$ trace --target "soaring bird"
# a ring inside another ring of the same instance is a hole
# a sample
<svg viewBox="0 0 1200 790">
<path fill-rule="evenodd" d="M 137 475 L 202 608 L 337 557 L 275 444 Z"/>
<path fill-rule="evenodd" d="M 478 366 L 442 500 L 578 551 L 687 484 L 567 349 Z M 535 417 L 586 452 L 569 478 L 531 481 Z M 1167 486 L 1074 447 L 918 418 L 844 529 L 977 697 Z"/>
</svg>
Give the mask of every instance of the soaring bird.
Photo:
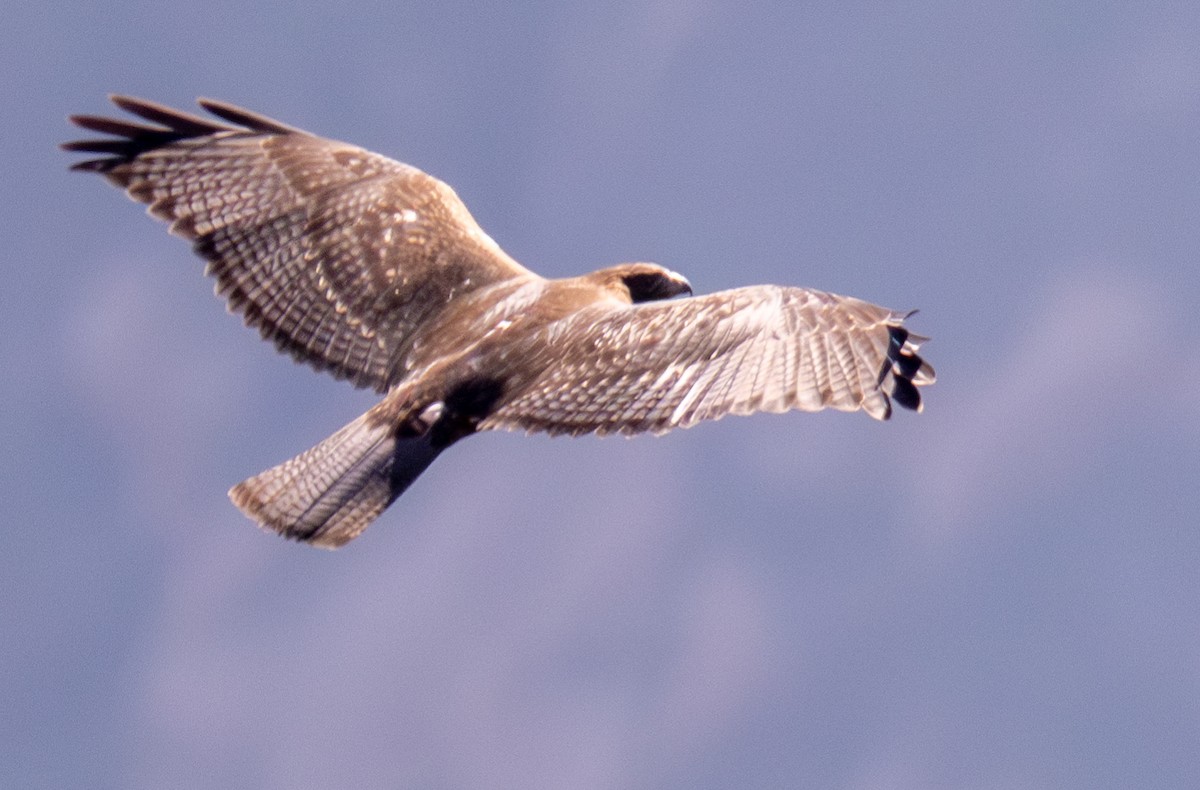
<svg viewBox="0 0 1200 790">
<path fill-rule="evenodd" d="M 73 124 L 108 137 L 65 143 L 63 149 L 101 155 L 75 163 L 72 169 L 100 173 L 193 244 L 232 312 L 297 360 L 384 395 L 377 405 L 314 447 L 231 488 L 231 501 L 259 525 L 293 539 L 332 549 L 354 539 L 451 444 L 480 430 L 504 429 L 555 434 L 658 433 L 730 414 L 860 409 L 879 421 L 890 418 L 893 403 L 920 412 L 919 387 L 935 381 L 934 370 L 916 353 L 922 339 L 902 326 L 908 315 L 838 294 L 764 284 L 695 297 L 686 278 L 654 263 L 624 263 L 566 279 L 544 279 L 513 260 L 480 228 L 451 187 L 414 167 L 342 142 L 326 139 L 227 103 L 199 99 L 210 119 L 140 99 L 112 95 L 112 103 L 141 120 L 74 115 Z"/>
</svg>

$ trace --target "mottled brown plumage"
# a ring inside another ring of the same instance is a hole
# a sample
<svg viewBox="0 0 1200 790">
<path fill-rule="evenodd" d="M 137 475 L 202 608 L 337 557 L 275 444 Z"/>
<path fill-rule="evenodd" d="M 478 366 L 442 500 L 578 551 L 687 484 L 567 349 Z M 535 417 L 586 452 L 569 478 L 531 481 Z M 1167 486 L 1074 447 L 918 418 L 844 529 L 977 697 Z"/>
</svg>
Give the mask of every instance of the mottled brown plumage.
<svg viewBox="0 0 1200 790">
<path fill-rule="evenodd" d="M 309 451 L 233 487 L 232 501 L 257 522 L 283 535 L 326 547 L 338 547 L 362 532 L 447 446 L 476 431 L 500 428 L 561 434 L 661 432 L 730 414 L 832 408 L 888 419 L 893 403 L 919 411 L 919 386 L 934 382 L 933 370 L 916 354 L 920 339 L 901 326 L 906 315 L 848 297 L 800 288 L 754 286 L 694 297 L 685 278 L 651 263 L 622 264 L 573 278 L 547 281 L 517 263 L 480 229 L 452 188 L 417 169 L 348 144 L 327 140 L 231 105 L 200 99 L 212 120 L 137 99 L 113 96 L 115 105 L 148 122 L 73 115 L 74 124 L 111 137 L 67 143 L 65 149 L 102 155 L 76 163 L 73 169 L 100 172 L 193 244 L 230 308 L 294 358 L 386 395 L 378 405 Z"/>
</svg>

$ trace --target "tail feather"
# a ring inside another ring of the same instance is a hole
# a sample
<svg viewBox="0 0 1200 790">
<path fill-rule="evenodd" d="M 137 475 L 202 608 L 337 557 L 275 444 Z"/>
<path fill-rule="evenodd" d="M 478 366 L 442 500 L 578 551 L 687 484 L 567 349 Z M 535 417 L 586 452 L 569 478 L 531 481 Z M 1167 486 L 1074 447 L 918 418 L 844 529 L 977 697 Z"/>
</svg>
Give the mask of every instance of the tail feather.
<svg viewBox="0 0 1200 790">
<path fill-rule="evenodd" d="M 431 464 L 444 447 L 435 447 L 430 432 L 411 438 L 398 439 L 390 426 L 370 420 L 368 412 L 307 451 L 242 482 L 230 489 L 229 496 L 236 506 L 262 526 L 284 536 L 325 548 L 337 548 L 357 536 Z"/>
</svg>

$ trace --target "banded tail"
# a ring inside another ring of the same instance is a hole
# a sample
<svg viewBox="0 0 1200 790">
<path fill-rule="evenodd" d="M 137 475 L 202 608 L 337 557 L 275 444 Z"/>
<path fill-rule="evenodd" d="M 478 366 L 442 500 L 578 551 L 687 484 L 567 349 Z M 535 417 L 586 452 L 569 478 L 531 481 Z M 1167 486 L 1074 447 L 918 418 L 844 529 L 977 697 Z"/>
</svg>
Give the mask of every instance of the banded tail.
<svg viewBox="0 0 1200 790">
<path fill-rule="evenodd" d="M 356 537 L 418 477 L 445 448 L 444 444 L 435 445 L 432 430 L 411 438 L 397 438 L 394 427 L 374 421 L 369 411 L 305 452 L 234 486 L 228 494 L 235 505 L 261 526 L 289 538 L 334 550 Z"/>
</svg>

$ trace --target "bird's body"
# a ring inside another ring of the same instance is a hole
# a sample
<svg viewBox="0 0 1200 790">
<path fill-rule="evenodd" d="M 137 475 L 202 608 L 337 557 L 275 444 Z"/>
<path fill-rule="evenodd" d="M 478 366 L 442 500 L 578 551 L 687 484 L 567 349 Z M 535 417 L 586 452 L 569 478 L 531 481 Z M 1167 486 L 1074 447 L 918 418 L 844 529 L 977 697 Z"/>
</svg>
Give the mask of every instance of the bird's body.
<svg viewBox="0 0 1200 790">
<path fill-rule="evenodd" d="M 806 289 L 759 285 L 696 297 L 685 278 L 653 263 L 622 264 L 572 278 L 546 280 L 517 263 L 482 231 L 451 188 L 420 170 L 347 144 L 326 140 L 231 105 L 201 100 L 223 123 L 140 100 L 113 96 L 116 105 L 152 123 L 74 115 L 75 124 L 113 137 L 65 144 L 66 149 L 104 154 L 74 167 L 102 173 L 195 245 L 231 309 L 295 359 L 384 394 L 381 403 L 312 449 L 231 489 L 231 498 L 247 515 L 281 534 L 329 548 L 356 537 L 448 446 L 476 431 L 502 428 L 560 434 L 660 432 L 729 414 L 832 408 L 889 418 L 892 401 L 914 410 L 922 405 L 916 386 L 933 383 L 933 370 L 916 355 L 919 340 L 901 326 L 906 315 L 855 299 Z"/>
</svg>

